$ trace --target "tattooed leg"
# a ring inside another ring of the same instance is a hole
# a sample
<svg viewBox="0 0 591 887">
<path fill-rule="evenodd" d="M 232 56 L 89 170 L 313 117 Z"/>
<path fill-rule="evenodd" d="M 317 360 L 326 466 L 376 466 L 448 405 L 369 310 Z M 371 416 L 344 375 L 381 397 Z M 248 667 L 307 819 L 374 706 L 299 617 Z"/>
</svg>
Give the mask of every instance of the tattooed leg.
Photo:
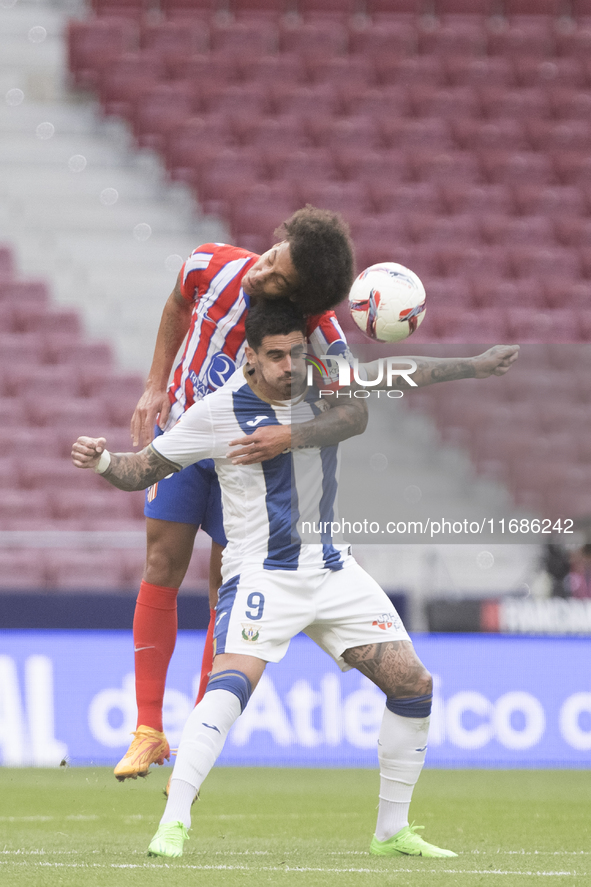
<svg viewBox="0 0 591 887">
<path fill-rule="evenodd" d="M 375 643 L 347 649 L 343 654 L 344 661 L 365 675 L 389 697 L 410 698 L 432 694 L 432 678 L 419 659 L 410 641 L 392 641 L 379 644 Z"/>
</svg>

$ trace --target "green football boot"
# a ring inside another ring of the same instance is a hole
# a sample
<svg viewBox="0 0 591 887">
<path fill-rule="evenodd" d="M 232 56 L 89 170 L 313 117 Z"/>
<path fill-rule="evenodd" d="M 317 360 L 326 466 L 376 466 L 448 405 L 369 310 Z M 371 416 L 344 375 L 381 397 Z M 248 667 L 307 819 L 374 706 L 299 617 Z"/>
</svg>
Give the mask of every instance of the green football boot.
<svg viewBox="0 0 591 887">
<path fill-rule="evenodd" d="M 438 847 L 425 841 L 416 831 L 425 827 L 411 825 L 405 827 L 387 841 L 379 841 L 374 835 L 370 845 L 370 853 L 379 856 L 419 856 L 427 858 L 446 858 L 458 856 L 455 852 Z"/>
<path fill-rule="evenodd" d="M 148 855 L 153 856 L 170 857 L 174 858 L 182 856 L 184 841 L 189 839 L 187 830 L 181 820 L 160 825 L 148 848 Z"/>
</svg>

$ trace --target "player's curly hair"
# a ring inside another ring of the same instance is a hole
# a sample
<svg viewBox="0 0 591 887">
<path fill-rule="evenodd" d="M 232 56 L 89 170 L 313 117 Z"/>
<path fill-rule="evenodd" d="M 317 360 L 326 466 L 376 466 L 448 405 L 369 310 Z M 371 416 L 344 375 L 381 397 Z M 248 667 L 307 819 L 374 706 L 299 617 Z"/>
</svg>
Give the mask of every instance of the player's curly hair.
<svg viewBox="0 0 591 887">
<path fill-rule="evenodd" d="M 275 231 L 275 236 L 289 243 L 291 258 L 298 277 L 298 284 L 285 295 L 295 300 L 305 315 L 319 314 L 334 307 L 348 295 L 354 276 L 354 260 L 353 247 L 347 223 L 339 214 L 309 205 L 298 210 Z"/>
<path fill-rule="evenodd" d="M 245 331 L 248 344 L 257 352 L 263 340 L 267 336 L 288 335 L 296 330 L 306 334 L 306 320 L 300 306 L 283 297 L 282 299 L 263 299 L 253 305 L 247 313 L 245 323 Z"/>
</svg>

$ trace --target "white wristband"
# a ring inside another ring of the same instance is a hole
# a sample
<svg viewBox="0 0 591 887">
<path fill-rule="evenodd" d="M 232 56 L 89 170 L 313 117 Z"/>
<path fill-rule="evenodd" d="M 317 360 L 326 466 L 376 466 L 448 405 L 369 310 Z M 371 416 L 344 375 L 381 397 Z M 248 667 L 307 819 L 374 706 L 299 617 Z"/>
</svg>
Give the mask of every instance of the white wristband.
<svg viewBox="0 0 591 887">
<path fill-rule="evenodd" d="M 110 452 L 106 449 L 104 449 L 100 456 L 99 460 L 94 469 L 95 472 L 99 474 L 104 474 L 110 465 L 111 461 L 111 456 Z"/>
</svg>

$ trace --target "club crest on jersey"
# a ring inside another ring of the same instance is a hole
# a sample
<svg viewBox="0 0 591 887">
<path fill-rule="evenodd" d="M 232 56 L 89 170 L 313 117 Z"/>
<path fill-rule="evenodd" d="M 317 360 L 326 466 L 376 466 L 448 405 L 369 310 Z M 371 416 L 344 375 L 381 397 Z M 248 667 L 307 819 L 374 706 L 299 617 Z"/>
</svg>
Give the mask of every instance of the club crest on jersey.
<svg viewBox="0 0 591 887">
<path fill-rule="evenodd" d="M 390 613 L 388 614 L 383 614 L 372 622 L 372 626 L 376 626 L 384 631 L 392 627 L 398 620 L 395 614 Z"/>
<path fill-rule="evenodd" d="M 246 625 L 242 624 L 242 629 L 241 636 L 244 641 L 253 643 L 257 641 L 259 637 L 259 629 L 251 625 Z"/>
<path fill-rule="evenodd" d="M 150 504 L 156 497 L 158 489 L 158 482 L 148 488 L 147 493 L 147 500 Z"/>
<path fill-rule="evenodd" d="M 207 377 L 209 386 L 214 389 L 220 388 L 231 376 L 236 371 L 236 364 L 228 355 L 220 351 L 213 355 L 209 367 Z"/>
</svg>

